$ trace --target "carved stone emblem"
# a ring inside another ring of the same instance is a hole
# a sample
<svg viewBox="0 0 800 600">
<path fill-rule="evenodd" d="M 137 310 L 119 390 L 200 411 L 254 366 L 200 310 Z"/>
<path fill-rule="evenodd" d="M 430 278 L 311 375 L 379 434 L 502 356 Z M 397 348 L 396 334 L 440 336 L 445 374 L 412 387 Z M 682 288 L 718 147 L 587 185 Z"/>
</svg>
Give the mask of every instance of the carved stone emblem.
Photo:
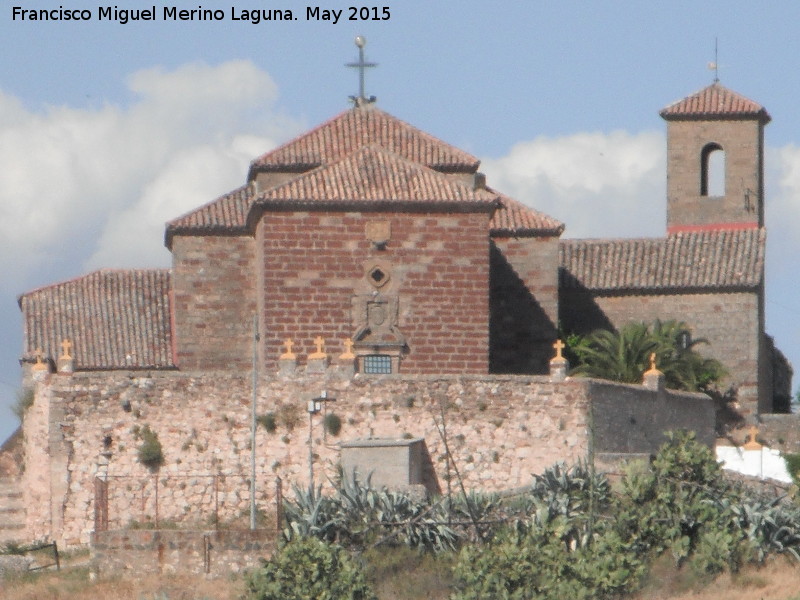
<svg viewBox="0 0 800 600">
<path fill-rule="evenodd" d="M 387 244 L 391 237 L 391 225 L 389 220 L 382 220 L 380 221 L 368 221 L 365 226 L 365 234 L 367 239 L 380 248 Z"/>
</svg>

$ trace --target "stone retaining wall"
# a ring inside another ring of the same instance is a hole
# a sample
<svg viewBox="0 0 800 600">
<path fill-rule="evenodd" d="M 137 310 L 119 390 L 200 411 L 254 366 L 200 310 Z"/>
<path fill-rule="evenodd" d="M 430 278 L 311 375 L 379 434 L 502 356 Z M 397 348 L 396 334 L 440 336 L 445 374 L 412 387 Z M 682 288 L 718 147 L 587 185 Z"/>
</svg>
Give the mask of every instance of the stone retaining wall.
<svg viewBox="0 0 800 600">
<path fill-rule="evenodd" d="M 214 577 L 224 576 L 257 566 L 261 558 L 270 557 L 275 548 L 274 532 L 262 530 L 240 530 L 220 531 L 174 530 L 117 530 L 96 533 L 92 540 L 92 556 L 94 567 L 101 573 L 116 573 L 155 574 L 182 572 Z"/>
<path fill-rule="evenodd" d="M 27 508 L 27 538 L 52 539 L 65 547 L 88 543 L 95 528 L 95 478 L 108 480 L 108 521 L 111 529 L 160 519 L 182 527 L 207 528 L 217 521 L 233 526 L 249 515 L 251 391 L 250 374 L 164 372 L 160 373 L 115 372 L 55 376 L 37 384 L 35 401 L 25 419 L 26 468 L 23 483 Z M 261 512 L 274 513 L 276 476 L 283 478 L 285 495 L 291 496 L 291 485 L 308 486 L 309 420 L 306 403 L 325 389 L 336 402 L 328 402 L 326 410 L 336 414 L 343 424 L 337 437 L 325 432 L 322 413 L 311 417 L 315 482 L 326 487 L 339 476 L 340 442 L 371 438 L 424 439 L 441 490 L 453 473 L 449 471 L 439 430 L 444 424 L 453 457 L 467 489 L 502 490 L 528 485 L 532 475 L 559 461 L 572 462 L 587 456 L 589 436 L 588 409 L 593 389 L 600 389 L 593 380 L 570 379 L 559 384 L 538 376 L 468 376 L 344 377 L 331 370 L 324 374 L 260 380 L 256 413 L 274 415 L 278 427 L 271 433 L 259 425 L 256 437 L 256 501 Z M 672 398 L 684 398 L 680 424 L 713 432 L 713 409 L 708 422 L 710 400 L 701 395 L 673 395 L 636 386 L 602 385 L 603 439 L 639 437 L 644 423 L 629 423 L 629 408 L 643 398 L 651 414 L 648 441 L 656 440 L 661 430 L 673 428 Z M 164 464 L 155 474 L 136 460 L 140 443 L 137 433 L 146 425 L 156 432 L 163 447 Z M 598 449 L 614 446 L 610 441 L 596 440 Z M 615 409 L 615 388 L 619 388 L 619 408 Z"/>
</svg>

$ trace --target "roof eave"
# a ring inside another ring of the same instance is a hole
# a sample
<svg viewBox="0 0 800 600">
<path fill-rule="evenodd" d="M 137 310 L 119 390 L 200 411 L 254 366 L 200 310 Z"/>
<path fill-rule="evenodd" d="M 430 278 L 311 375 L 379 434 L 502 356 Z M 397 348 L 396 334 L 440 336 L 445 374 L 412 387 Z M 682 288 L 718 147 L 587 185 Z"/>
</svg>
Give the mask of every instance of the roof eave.
<svg viewBox="0 0 800 600">
<path fill-rule="evenodd" d="M 754 120 L 759 121 L 762 125 L 766 125 L 771 121 L 771 117 L 765 109 L 755 112 L 731 113 L 715 113 L 711 112 L 697 113 L 685 113 L 671 112 L 668 108 L 660 111 L 659 115 L 666 121 L 729 121 Z"/>
</svg>

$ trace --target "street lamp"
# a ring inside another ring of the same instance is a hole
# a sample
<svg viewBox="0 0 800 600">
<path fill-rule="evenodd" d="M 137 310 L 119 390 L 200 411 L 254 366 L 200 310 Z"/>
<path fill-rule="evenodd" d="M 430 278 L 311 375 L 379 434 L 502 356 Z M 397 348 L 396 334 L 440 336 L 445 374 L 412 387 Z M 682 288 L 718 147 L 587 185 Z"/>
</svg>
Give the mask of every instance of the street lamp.
<svg viewBox="0 0 800 600">
<path fill-rule="evenodd" d="M 309 429 L 308 440 L 309 452 L 308 456 L 309 468 L 309 484 L 310 490 L 313 494 L 314 486 L 313 459 L 313 415 L 319 413 L 327 402 L 335 401 L 336 399 L 328 396 L 327 391 L 323 390 L 319 397 L 309 400 L 307 404 L 307 409 L 309 416 Z"/>
</svg>

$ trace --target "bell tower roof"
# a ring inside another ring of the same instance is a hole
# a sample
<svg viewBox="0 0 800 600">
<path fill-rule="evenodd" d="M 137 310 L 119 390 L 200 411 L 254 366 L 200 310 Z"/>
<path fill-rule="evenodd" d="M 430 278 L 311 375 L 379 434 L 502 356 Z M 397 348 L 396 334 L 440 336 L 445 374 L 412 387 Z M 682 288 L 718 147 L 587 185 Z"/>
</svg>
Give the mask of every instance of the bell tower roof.
<svg viewBox="0 0 800 600">
<path fill-rule="evenodd" d="M 709 120 L 732 119 L 757 119 L 763 124 L 768 123 L 771 119 L 765 108 L 759 104 L 727 88 L 718 82 L 714 83 L 682 99 L 671 104 L 660 111 L 660 115 L 667 121 L 676 120 Z"/>
</svg>

